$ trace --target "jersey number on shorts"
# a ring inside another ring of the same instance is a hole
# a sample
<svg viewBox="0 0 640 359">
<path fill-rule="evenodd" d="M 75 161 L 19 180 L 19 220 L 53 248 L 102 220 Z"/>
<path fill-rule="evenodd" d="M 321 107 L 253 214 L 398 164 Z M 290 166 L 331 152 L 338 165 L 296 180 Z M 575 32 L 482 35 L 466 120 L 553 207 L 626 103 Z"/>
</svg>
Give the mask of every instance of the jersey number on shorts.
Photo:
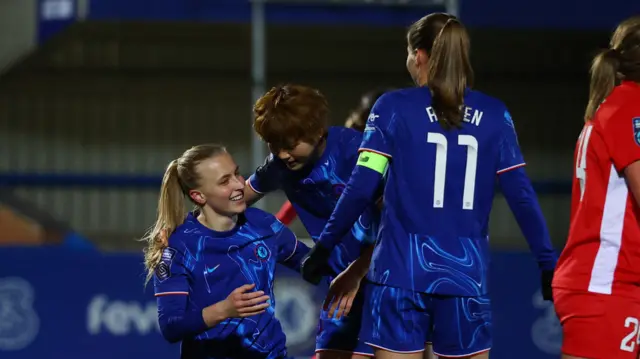
<svg viewBox="0 0 640 359">
<path fill-rule="evenodd" d="M 593 127 L 591 125 L 584 128 L 579 138 L 578 147 L 578 152 L 576 160 L 576 177 L 579 181 L 581 197 L 580 198 L 581 202 L 584 195 L 587 177 L 586 173 L 587 153 L 588 145 L 592 130 Z"/>
<path fill-rule="evenodd" d="M 627 352 L 634 352 L 636 344 L 640 344 L 639 328 L 639 324 L 640 324 L 638 319 L 633 317 L 627 317 L 625 320 L 625 328 L 632 327 L 633 330 L 627 335 L 623 338 L 620 345 L 620 349 Z"/>
<path fill-rule="evenodd" d="M 440 133 L 429 132 L 427 136 L 427 142 L 436 144 L 436 153 L 434 177 L 434 196 L 433 204 L 434 208 L 443 208 L 447 161 L 447 154 L 448 142 L 446 137 Z M 458 135 L 458 145 L 467 146 L 467 157 L 464 181 L 462 209 L 466 210 L 473 210 L 476 176 L 478 149 L 478 143 L 475 137 L 468 135 Z"/>
</svg>

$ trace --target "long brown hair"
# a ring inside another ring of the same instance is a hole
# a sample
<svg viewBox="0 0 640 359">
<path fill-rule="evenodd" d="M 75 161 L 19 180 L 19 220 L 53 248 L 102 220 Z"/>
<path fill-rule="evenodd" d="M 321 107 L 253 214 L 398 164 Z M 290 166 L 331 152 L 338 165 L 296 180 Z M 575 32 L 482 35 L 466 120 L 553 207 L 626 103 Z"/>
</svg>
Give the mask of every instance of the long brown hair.
<svg viewBox="0 0 640 359">
<path fill-rule="evenodd" d="M 160 262 L 163 250 L 167 245 L 163 240 L 163 233 L 168 238 L 185 219 L 185 197 L 188 196 L 188 192 L 198 187 L 200 177 L 195 167 L 204 160 L 226 152 L 225 147 L 217 144 L 205 144 L 192 147 L 186 151 L 177 159 L 170 162 L 163 177 L 157 208 L 157 218 L 155 222 L 145 234 L 142 240 L 148 243 L 144 250 L 145 266 L 147 270 L 146 283 L 152 278 L 155 269 Z"/>
<path fill-rule="evenodd" d="M 640 82 L 640 16 L 636 16 L 626 20 L 619 24 L 612 36 L 609 48 L 602 50 L 594 57 L 590 72 L 591 76 L 590 83 L 589 101 L 585 113 L 585 121 L 592 120 L 599 106 L 606 98 L 617 84 L 624 80 L 638 82 Z"/>
<path fill-rule="evenodd" d="M 470 60 L 470 39 L 465 27 L 455 16 L 444 13 L 435 13 L 426 16 L 417 21 L 409 28 L 407 36 L 410 48 L 415 51 L 420 49 L 425 50 L 429 57 L 427 73 L 427 84 L 432 94 L 432 106 L 438 118 L 440 124 L 447 129 L 460 126 L 463 119 L 464 92 L 466 88 L 473 86 L 474 74 Z"/>
</svg>

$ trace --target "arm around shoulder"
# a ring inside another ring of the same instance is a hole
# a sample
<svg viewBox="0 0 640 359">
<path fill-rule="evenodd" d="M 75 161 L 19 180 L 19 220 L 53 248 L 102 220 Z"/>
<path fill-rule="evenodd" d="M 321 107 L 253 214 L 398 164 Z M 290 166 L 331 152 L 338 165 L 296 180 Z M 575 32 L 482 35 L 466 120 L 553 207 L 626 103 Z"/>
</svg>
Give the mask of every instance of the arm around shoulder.
<svg viewBox="0 0 640 359">
<path fill-rule="evenodd" d="M 245 202 L 250 206 L 259 200 L 268 193 L 279 189 L 280 187 L 281 168 L 277 159 L 273 155 L 269 155 L 263 164 L 257 168 L 253 174 L 246 180 L 245 193 Z"/>
<path fill-rule="evenodd" d="M 264 197 L 264 194 L 258 192 L 251 186 L 250 179 L 247 179 L 245 183 L 244 195 L 244 199 L 247 205 L 247 206 L 251 206 L 255 204 L 257 202 Z"/>
</svg>

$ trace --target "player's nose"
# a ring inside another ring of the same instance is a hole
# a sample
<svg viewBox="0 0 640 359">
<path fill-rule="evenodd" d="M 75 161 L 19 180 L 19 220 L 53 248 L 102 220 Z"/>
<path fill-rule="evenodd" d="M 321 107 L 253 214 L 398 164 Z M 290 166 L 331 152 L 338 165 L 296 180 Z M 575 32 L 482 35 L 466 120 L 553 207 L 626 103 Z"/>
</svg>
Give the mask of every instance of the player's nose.
<svg viewBox="0 0 640 359">
<path fill-rule="evenodd" d="M 286 162 L 287 161 L 291 158 L 291 156 L 287 151 L 281 150 L 277 153 L 277 157 L 282 160 Z"/>
<path fill-rule="evenodd" d="M 233 186 L 233 190 L 243 190 L 245 186 L 245 182 L 243 177 L 241 176 L 237 176 L 233 182 L 232 184 Z"/>
</svg>

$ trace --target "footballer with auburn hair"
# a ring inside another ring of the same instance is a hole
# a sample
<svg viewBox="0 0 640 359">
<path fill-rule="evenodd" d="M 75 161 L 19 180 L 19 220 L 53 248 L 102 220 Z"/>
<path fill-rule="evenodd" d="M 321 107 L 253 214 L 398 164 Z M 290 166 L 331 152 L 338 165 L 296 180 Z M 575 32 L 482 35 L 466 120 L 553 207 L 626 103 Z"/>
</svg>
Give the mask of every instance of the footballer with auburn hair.
<svg viewBox="0 0 640 359">
<path fill-rule="evenodd" d="M 269 192 L 283 190 L 313 240 L 317 240 L 333 210 L 357 161 L 359 146 L 362 140 L 362 132 L 343 127 L 332 127 L 328 126 L 329 110 L 327 100 L 318 90 L 305 86 L 289 84 L 272 88 L 255 103 L 254 110 L 254 130 L 268 144 L 271 154 L 247 181 L 245 197 L 248 203 L 253 203 Z M 360 329 L 362 301 L 362 295 L 356 297 L 350 315 L 334 318 L 325 310 L 321 312 L 317 335 L 316 352 L 319 359 L 364 358 L 373 356 L 373 350 L 358 339 Z M 332 252 L 326 278 L 330 280 L 342 271 L 364 251 L 373 250 L 369 244 L 373 239 L 377 221 L 377 210 L 371 205 L 361 215 L 339 246 Z"/>
<path fill-rule="evenodd" d="M 376 101 L 385 91 L 381 89 L 374 89 L 376 90 L 369 91 L 362 95 L 357 107 L 351 111 L 345 122 L 345 127 L 354 129 L 360 132 L 363 132 L 366 125 L 366 122 L 372 107 Z M 282 206 L 275 216 L 286 225 L 291 224 L 297 215 L 296 210 L 288 199 Z"/>
</svg>

